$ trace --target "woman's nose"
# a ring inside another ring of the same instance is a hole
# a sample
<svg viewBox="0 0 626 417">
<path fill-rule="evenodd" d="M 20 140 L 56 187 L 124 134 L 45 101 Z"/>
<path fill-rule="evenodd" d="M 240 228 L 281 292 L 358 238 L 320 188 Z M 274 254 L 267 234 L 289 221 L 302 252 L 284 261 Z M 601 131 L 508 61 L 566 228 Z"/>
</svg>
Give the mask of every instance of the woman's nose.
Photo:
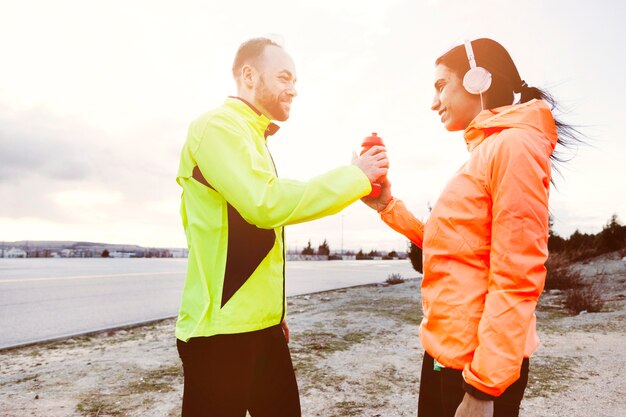
<svg viewBox="0 0 626 417">
<path fill-rule="evenodd" d="M 441 104 L 438 96 L 435 96 L 431 104 L 431 110 L 436 111 L 437 111 Z"/>
</svg>

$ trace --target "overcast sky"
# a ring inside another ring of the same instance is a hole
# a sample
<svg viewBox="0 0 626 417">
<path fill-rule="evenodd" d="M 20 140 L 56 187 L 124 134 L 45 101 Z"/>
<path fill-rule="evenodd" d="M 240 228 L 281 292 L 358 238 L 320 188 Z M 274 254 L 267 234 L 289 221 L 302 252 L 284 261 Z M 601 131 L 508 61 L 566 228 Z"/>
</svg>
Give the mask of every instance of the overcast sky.
<svg viewBox="0 0 626 417">
<path fill-rule="evenodd" d="M 364 137 L 375 131 L 385 139 L 392 166 L 389 175 L 395 194 L 423 219 L 449 178 L 468 157 L 461 132 L 447 133 L 431 110 L 434 59 L 466 38 L 491 37 L 507 47 L 528 85 L 549 88 L 567 111 L 562 119 L 583 127 L 591 146 L 582 147 L 563 168 L 550 200 L 556 231 L 567 238 L 574 230 L 597 233 L 614 212 L 626 222 L 626 135 L 623 128 L 626 92 L 625 3 L 620 1 L 454 1 L 450 0 L 182 1 L 0 1 L 0 240 L 78 240 L 176 247 L 186 246 L 179 214 L 180 189 L 175 181 L 179 155 L 189 122 L 237 92 L 229 71 L 238 44 L 251 37 L 270 34 L 279 37 L 296 62 L 299 96 L 294 100 L 290 118 L 269 142 L 280 176 L 304 180 L 348 162 Z M 287 227 L 287 241 L 291 249 L 328 239 L 331 249 L 348 249 L 405 249 L 407 240 L 386 227 L 375 213 L 359 202 L 338 215 L 317 222 Z"/>
</svg>

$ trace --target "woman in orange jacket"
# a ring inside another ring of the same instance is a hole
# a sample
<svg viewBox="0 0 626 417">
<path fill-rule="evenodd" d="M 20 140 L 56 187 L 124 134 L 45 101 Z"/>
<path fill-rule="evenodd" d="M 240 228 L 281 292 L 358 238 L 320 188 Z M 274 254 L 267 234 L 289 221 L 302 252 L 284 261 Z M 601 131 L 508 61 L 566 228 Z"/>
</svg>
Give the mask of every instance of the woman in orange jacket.
<svg viewBox="0 0 626 417">
<path fill-rule="evenodd" d="M 422 283 L 422 303 L 424 318 L 420 327 L 420 338 L 425 351 L 420 382 L 418 417 L 517 416 L 528 378 L 529 357 L 539 345 L 535 323 L 535 306 L 544 286 L 549 224 L 548 199 L 553 151 L 557 143 L 566 144 L 577 141 L 576 130 L 554 119 L 551 110 L 555 103 L 548 93 L 525 83 L 505 48 L 491 39 L 478 39 L 455 47 L 437 59 L 435 71 L 435 95 L 431 109 L 437 112 L 448 131 L 463 131 L 469 154 L 468 160 L 453 176 L 446 186 L 425 224 L 416 219 L 398 199 L 393 198 L 389 182 L 384 182 L 380 198 L 363 200 L 379 212 L 383 221 L 423 249 L 424 273 Z"/>
</svg>

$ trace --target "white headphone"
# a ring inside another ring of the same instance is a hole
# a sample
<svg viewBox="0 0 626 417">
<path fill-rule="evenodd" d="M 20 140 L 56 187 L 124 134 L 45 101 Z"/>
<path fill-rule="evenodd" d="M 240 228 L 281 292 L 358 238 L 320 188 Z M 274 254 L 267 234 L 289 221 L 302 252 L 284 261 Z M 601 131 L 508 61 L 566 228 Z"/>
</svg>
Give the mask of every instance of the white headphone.
<svg viewBox="0 0 626 417">
<path fill-rule="evenodd" d="M 481 100 L 482 98 L 482 94 L 488 90 L 492 81 L 492 76 L 490 72 L 484 68 L 477 66 L 472 47 L 471 41 L 467 40 L 465 42 L 465 48 L 470 67 L 470 70 L 466 72 L 463 78 L 463 87 L 471 94 L 481 94 Z"/>
</svg>

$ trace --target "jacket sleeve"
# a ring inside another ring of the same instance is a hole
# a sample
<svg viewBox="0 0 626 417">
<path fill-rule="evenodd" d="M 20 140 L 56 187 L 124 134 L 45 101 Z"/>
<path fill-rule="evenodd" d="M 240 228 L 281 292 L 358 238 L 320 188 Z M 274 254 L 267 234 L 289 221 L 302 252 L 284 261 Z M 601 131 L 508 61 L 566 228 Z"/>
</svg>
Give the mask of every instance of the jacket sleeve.
<svg viewBox="0 0 626 417">
<path fill-rule="evenodd" d="M 419 247 L 422 248 L 424 229 L 424 224 L 417 219 L 415 217 L 406 207 L 402 201 L 392 198 L 387 207 L 379 212 L 383 221 L 393 229 L 407 237 L 410 240 Z"/>
<path fill-rule="evenodd" d="M 263 144 L 259 145 L 243 128 L 233 123 L 220 121 L 207 123 L 199 133 L 191 129 L 189 133 L 198 135 L 196 149 L 192 149 L 194 159 L 204 177 L 240 214 L 246 221 L 259 227 L 269 229 L 312 220 L 336 213 L 370 192 L 371 186 L 367 176 L 357 167 L 353 165 L 340 167 L 305 182 L 278 178 L 274 170 L 268 166 L 269 151 Z"/>
<path fill-rule="evenodd" d="M 516 129 L 508 129 L 500 134 L 489 168 L 487 183 L 492 200 L 492 227 L 488 290 L 485 300 L 485 305 L 478 329 L 478 344 L 471 363 L 465 366 L 463 376 L 471 391 L 472 387 L 483 393 L 497 397 L 510 385 L 519 378 L 528 333 L 533 321 L 535 307 L 544 285 L 546 270 L 544 264 L 547 259 L 548 219 L 548 198 L 550 178 L 550 149 L 533 134 Z"/>
</svg>

